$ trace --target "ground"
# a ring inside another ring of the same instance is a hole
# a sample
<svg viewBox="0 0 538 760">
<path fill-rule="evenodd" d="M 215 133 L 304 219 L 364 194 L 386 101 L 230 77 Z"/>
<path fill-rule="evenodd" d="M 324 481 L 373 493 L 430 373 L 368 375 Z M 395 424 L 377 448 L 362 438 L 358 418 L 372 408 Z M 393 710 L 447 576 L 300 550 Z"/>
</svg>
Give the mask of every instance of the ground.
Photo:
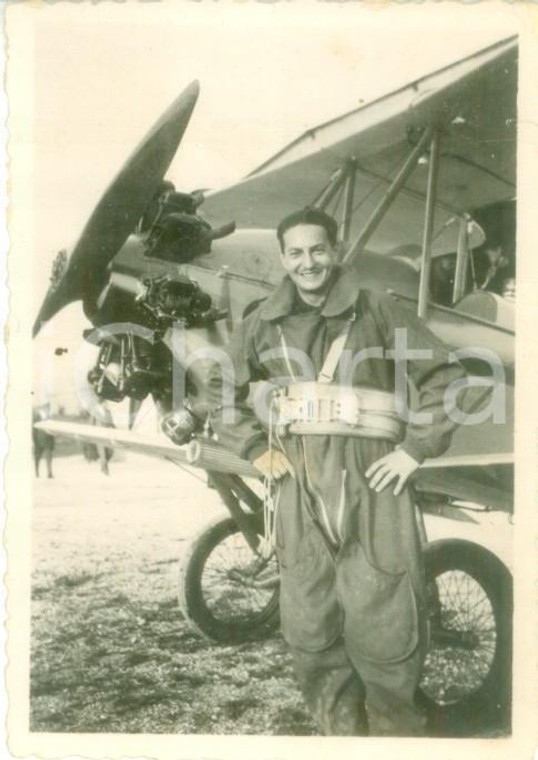
<svg viewBox="0 0 538 760">
<path fill-rule="evenodd" d="M 216 645 L 201 638 L 182 617 L 177 600 L 178 563 L 188 540 L 210 519 L 223 511 L 216 495 L 203 484 L 169 463 L 131 455 L 122 461 L 112 460 L 110 477 L 103 476 L 97 463 L 87 463 L 80 455 L 54 459 L 55 479 L 36 479 L 33 521 L 33 601 L 31 671 L 31 730 L 53 732 L 135 732 L 306 735 L 316 733 L 294 681 L 286 646 L 278 634 L 266 641 L 230 646 Z"/>
<path fill-rule="evenodd" d="M 223 646 L 203 639 L 183 618 L 178 603 L 179 562 L 191 538 L 217 515 L 225 513 L 214 490 L 207 489 L 203 471 L 192 476 L 172 463 L 131 454 L 113 458 L 108 477 L 101 473 L 98 462 L 87 463 L 80 454 L 54 458 L 54 479 L 36 479 L 33 518 L 32 583 L 31 730 L 51 732 L 111 732 L 309 735 L 317 733 L 295 683 L 288 651 L 278 632 L 266 641 Z M 476 658 L 470 651 L 457 662 L 442 650 L 430 654 L 422 682 L 442 695 L 456 663 L 472 676 Z M 456 725 L 440 724 L 440 735 L 497 736 L 507 733 L 507 726 L 497 725 L 478 731 L 472 714 L 468 727 L 460 715 Z M 466 611 L 489 626 L 489 618 L 480 602 Z M 492 533 L 500 533 L 498 525 L 489 526 Z"/>
</svg>

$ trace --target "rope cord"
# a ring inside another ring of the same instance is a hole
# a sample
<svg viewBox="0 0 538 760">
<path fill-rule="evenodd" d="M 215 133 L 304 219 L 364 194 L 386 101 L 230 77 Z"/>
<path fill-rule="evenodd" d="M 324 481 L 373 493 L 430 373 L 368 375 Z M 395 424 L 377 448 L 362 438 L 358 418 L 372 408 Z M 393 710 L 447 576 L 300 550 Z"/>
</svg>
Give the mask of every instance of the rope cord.
<svg viewBox="0 0 538 760">
<path fill-rule="evenodd" d="M 276 538 L 276 522 L 277 514 L 280 498 L 280 490 L 276 485 L 274 477 L 270 474 L 265 476 L 263 481 L 264 495 L 263 503 L 264 521 L 264 535 L 260 542 L 259 549 L 261 555 L 266 561 L 273 553 L 275 548 Z M 272 398 L 269 409 L 269 428 L 268 435 L 269 457 L 270 469 L 272 474 L 272 462 L 274 447 L 273 439 L 274 429 L 274 416 L 277 400 Z"/>
</svg>

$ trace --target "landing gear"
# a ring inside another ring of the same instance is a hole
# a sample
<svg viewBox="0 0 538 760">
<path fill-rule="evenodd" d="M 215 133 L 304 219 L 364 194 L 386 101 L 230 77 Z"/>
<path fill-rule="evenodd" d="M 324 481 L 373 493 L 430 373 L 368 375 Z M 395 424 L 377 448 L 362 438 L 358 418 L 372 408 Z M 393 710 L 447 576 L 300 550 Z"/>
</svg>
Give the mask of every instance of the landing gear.
<svg viewBox="0 0 538 760">
<path fill-rule="evenodd" d="M 266 637 L 277 628 L 279 620 L 279 593 L 277 560 L 274 555 L 266 562 L 253 552 L 232 517 L 221 517 L 214 520 L 195 538 L 183 559 L 180 575 L 180 602 L 183 613 L 202 635 L 215 641 L 234 643 Z M 260 518 L 250 514 L 247 519 L 257 534 L 262 536 L 263 528 Z"/>
<path fill-rule="evenodd" d="M 452 726 L 451 733 L 471 732 L 475 729 L 489 725 L 508 729 L 510 716 L 511 676 L 512 580 L 509 572 L 494 554 L 472 542 L 455 539 L 436 541 L 427 545 L 425 551 L 428 614 L 430 627 L 430 644 L 420 688 L 421 698 L 429 713 L 432 732 L 446 735 L 448 726 Z"/>
<path fill-rule="evenodd" d="M 442 735 L 468 735 L 487 726 L 507 729 L 509 725 L 511 668 L 512 583 L 510 573 L 495 555 L 473 542 L 450 538 L 428 544 L 425 549 L 425 562 L 430 643 L 418 697 L 429 715 L 430 733 Z M 212 640 L 231 644 L 265 637 L 276 630 L 279 620 L 278 568 L 275 556 L 266 562 L 253 553 L 233 519 L 228 517 L 215 520 L 198 535 L 184 558 L 181 571 L 180 600 L 185 616 L 201 634 Z M 258 535 L 262 534 L 261 517 L 249 514 L 248 519 Z"/>
</svg>

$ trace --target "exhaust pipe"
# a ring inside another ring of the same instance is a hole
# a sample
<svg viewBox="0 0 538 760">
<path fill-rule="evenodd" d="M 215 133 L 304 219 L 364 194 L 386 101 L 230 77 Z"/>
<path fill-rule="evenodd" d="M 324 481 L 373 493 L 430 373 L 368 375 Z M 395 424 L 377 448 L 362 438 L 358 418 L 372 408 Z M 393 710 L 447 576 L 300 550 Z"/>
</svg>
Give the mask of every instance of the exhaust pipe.
<svg viewBox="0 0 538 760">
<path fill-rule="evenodd" d="M 197 439 L 191 441 L 188 445 L 186 451 L 187 462 L 193 466 L 218 472 L 231 473 L 246 477 L 260 478 L 260 473 L 252 464 L 233 453 L 217 442 L 206 440 Z"/>
</svg>

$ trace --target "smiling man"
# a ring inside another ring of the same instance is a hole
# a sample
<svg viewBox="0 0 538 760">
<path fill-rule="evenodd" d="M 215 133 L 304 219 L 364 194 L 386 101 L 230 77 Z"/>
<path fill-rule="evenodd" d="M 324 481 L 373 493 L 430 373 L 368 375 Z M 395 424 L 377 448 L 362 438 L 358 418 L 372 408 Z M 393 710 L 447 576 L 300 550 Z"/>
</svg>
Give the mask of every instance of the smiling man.
<svg viewBox="0 0 538 760">
<path fill-rule="evenodd" d="M 280 226 L 278 235 L 282 251 L 281 258 L 282 265 L 296 286 L 300 297 L 307 303 L 314 306 L 320 305 L 325 297 L 335 268 L 336 261 L 335 242 L 334 238 L 335 230 L 333 225 L 321 226 L 319 224 L 305 223 L 294 224 L 294 216 L 285 220 L 286 224 Z M 302 212 L 297 216 L 298 220 L 316 218 L 317 214 Z"/>
<path fill-rule="evenodd" d="M 390 297 L 361 290 L 356 270 L 338 266 L 336 221 L 316 208 L 305 208 L 286 217 L 277 228 L 285 277 L 271 296 L 247 316 L 228 346 L 235 377 L 225 379 L 218 367 L 211 373 L 212 423 L 222 441 L 252 462 L 277 490 L 274 505 L 274 538 L 281 574 L 281 629 L 292 651 L 296 674 L 305 698 L 321 732 L 328 735 L 421 735 L 425 720 L 414 701 L 426 648 L 425 602 L 419 538 L 407 480 L 425 457 L 437 456 L 447 448 L 455 425 L 446 415 L 442 399 L 447 386 L 464 375 L 462 368 L 449 360 L 448 350 L 416 317 Z M 405 423 L 394 397 L 396 330 L 404 330 L 407 352 L 422 350 L 421 358 L 407 363 L 408 372 L 419 392 L 418 413 L 428 412 Z M 269 421 L 271 435 L 247 401 L 250 383 L 259 379 L 277 383 Z M 234 382 L 235 407 L 231 410 L 223 405 L 223 382 Z M 273 531 L 266 524 L 267 540 Z"/>
</svg>

